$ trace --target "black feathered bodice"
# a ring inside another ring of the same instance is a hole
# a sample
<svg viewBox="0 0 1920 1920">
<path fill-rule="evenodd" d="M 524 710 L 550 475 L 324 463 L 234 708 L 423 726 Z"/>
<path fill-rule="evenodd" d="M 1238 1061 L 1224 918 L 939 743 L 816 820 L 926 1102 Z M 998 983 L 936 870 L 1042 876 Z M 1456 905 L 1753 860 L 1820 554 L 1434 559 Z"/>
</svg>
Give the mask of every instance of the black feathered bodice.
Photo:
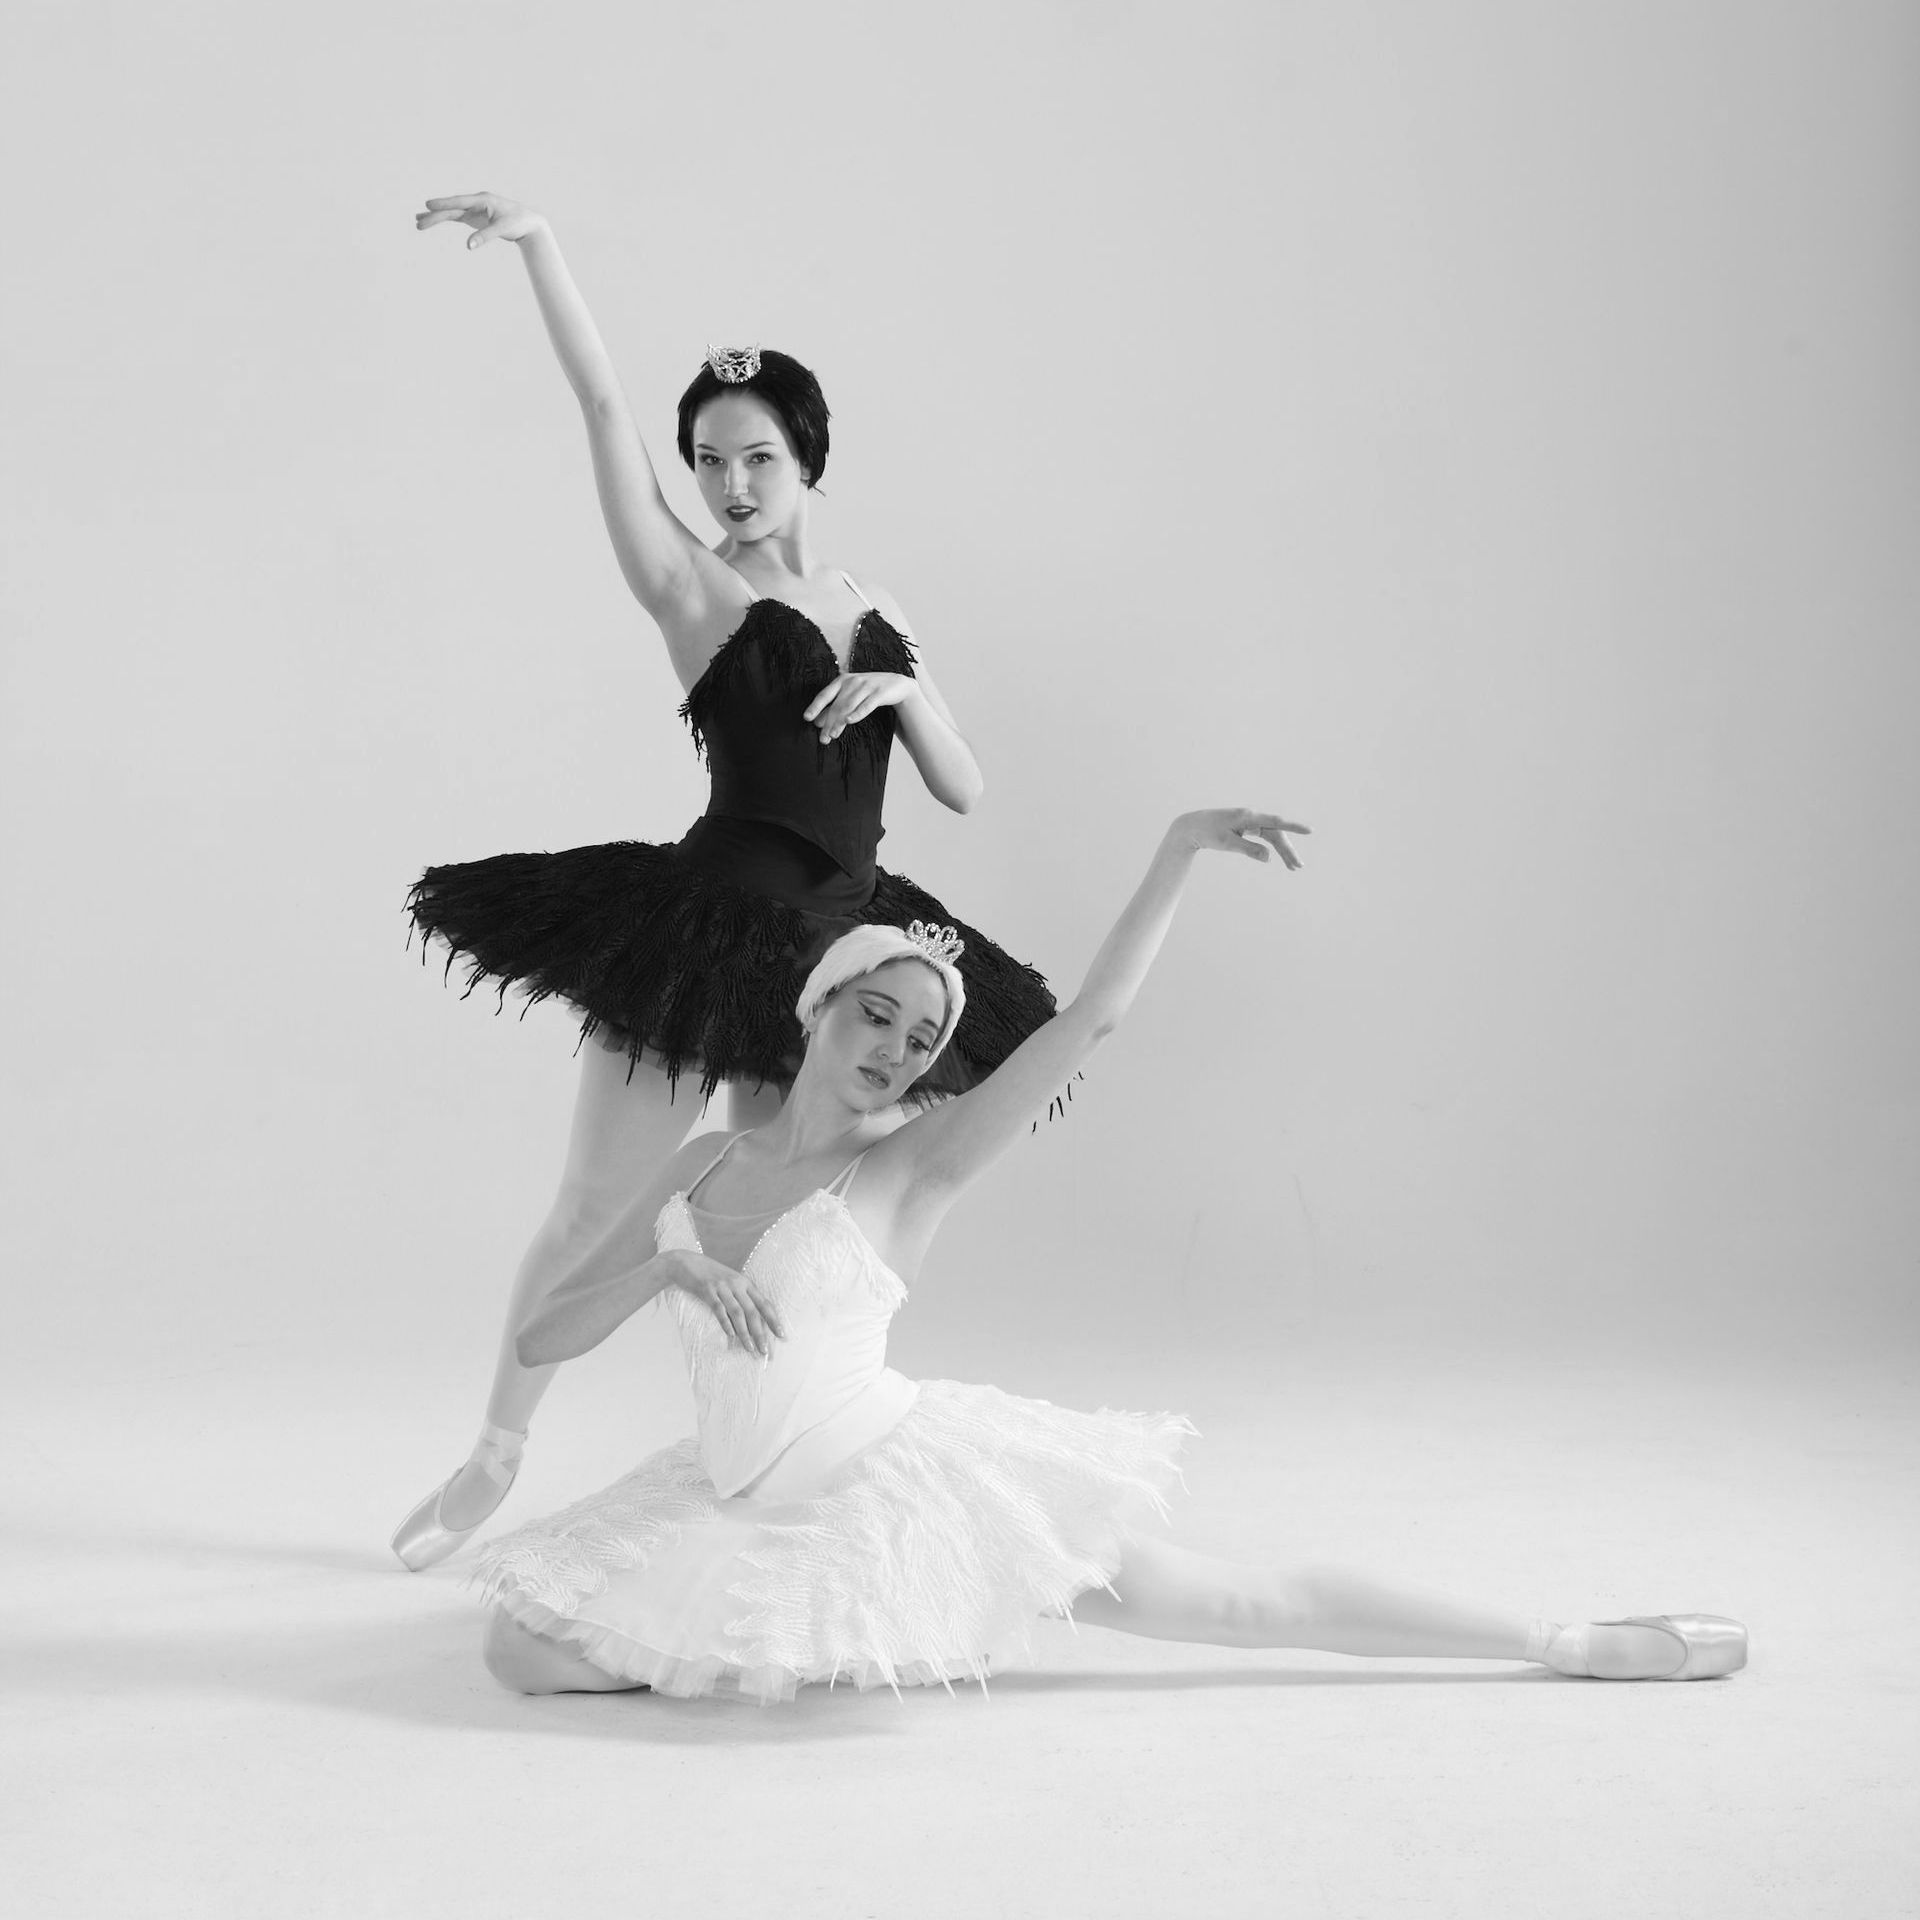
<svg viewBox="0 0 1920 1920">
<path fill-rule="evenodd" d="M 874 871 L 891 747 L 897 727 L 896 709 L 883 706 L 825 745 L 802 712 L 837 673 L 836 659 L 823 633 L 809 617 L 782 601 L 762 597 L 750 604 L 740 625 L 717 650 L 680 709 L 711 772 L 708 815 L 762 822 L 788 829 L 818 847 L 849 875 L 863 880 Z M 912 644 L 871 607 L 854 630 L 845 670 L 914 674 Z"/>
</svg>

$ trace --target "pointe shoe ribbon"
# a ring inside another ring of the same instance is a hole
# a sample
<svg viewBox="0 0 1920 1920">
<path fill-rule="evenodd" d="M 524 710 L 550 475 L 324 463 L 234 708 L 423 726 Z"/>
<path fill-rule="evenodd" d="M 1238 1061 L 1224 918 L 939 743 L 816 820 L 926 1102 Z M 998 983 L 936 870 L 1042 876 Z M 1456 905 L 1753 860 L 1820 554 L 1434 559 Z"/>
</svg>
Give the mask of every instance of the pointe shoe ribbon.
<svg viewBox="0 0 1920 1920">
<path fill-rule="evenodd" d="M 489 1516 L 485 1515 L 466 1528 L 450 1529 L 441 1519 L 441 1506 L 448 1489 L 468 1463 L 477 1466 L 499 1488 L 502 1499 L 515 1480 L 527 1434 L 485 1424 L 468 1460 L 410 1511 L 391 1540 L 392 1550 L 409 1571 L 422 1571 L 455 1553 Z"/>
</svg>

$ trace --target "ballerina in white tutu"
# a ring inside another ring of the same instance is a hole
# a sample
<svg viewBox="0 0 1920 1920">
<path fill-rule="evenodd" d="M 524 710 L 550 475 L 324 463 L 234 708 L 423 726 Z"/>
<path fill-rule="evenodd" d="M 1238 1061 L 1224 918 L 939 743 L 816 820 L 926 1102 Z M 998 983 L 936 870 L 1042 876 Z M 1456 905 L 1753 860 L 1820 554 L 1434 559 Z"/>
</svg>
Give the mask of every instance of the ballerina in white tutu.
<svg viewBox="0 0 1920 1920">
<path fill-rule="evenodd" d="M 1073 1000 L 979 1085 L 899 1127 L 898 1102 L 950 1040 L 965 1001 L 950 929 L 863 927 L 834 944 L 807 980 L 797 1009 L 808 1047 L 789 1100 L 764 1127 L 690 1141 L 530 1317 L 517 1338 L 522 1363 L 542 1366 L 591 1349 L 648 1300 L 661 1297 L 674 1317 L 690 1372 L 699 1430 L 602 1491 L 492 1542 L 477 1571 L 489 1606 L 486 1663 L 502 1684 L 528 1693 L 646 1687 L 682 1697 L 720 1691 L 773 1703 L 811 1682 L 904 1686 L 982 1677 L 1031 1655 L 1034 1623 L 1050 1614 L 1157 1638 L 1209 1644 L 1541 1663 L 1565 1673 L 1619 1679 L 1703 1679 L 1744 1665 L 1747 1635 L 1737 1622 L 1695 1613 L 1565 1625 L 1324 1567 L 1255 1570 L 1154 1538 L 1187 1424 L 1177 1416 L 1074 1412 L 984 1386 L 908 1381 L 885 1365 L 886 1332 L 946 1210 L 1032 1123 L 1129 1007 L 1171 921 L 1195 853 L 1211 848 L 1298 866 L 1288 838 L 1307 830 L 1272 814 L 1222 809 L 1177 818 Z"/>
</svg>

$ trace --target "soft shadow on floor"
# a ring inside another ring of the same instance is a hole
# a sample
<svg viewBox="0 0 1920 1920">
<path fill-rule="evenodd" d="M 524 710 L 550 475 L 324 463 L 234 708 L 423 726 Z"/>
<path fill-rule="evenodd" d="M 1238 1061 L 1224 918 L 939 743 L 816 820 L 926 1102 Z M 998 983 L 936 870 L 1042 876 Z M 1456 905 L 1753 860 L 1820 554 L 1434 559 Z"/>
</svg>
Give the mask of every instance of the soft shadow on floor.
<svg viewBox="0 0 1920 1920">
<path fill-rule="evenodd" d="M 1022 1670 L 991 1678 L 989 1685 L 994 1693 L 1104 1693 L 1197 1691 L 1215 1689 L 1329 1688 L 1563 1684 L 1563 1677 L 1540 1668 L 1500 1666 L 1484 1669 L 1463 1666 L 1457 1670 L 1354 1667 L 1350 1669 L 1278 1668 L 1177 1669 L 1162 1672 Z"/>
<path fill-rule="evenodd" d="M 834 1741 L 906 1730 L 896 1702 L 884 1691 L 860 1695 L 847 1688 L 807 1688 L 789 1707 L 765 1708 L 732 1699 L 672 1700 L 643 1691 L 530 1698 L 501 1689 L 480 1664 L 478 1615 L 246 1633 L 211 1624 L 200 1633 L 120 1633 L 110 1640 L 97 1636 L 15 1638 L 0 1656 L 0 1687 L 13 1696 L 176 1694 L 315 1707 L 379 1720 L 486 1735 L 542 1736 L 684 1746 Z"/>
</svg>

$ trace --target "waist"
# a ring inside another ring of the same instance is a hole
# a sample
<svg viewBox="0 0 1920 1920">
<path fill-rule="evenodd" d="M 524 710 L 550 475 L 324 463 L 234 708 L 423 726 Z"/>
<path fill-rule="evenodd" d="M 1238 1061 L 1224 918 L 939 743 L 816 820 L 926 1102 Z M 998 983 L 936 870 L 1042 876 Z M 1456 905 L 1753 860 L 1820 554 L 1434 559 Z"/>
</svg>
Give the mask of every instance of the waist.
<svg viewBox="0 0 1920 1920">
<path fill-rule="evenodd" d="M 798 1435 L 759 1476 L 738 1491 L 738 1497 L 769 1504 L 813 1498 L 857 1455 L 886 1436 L 914 1404 L 919 1386 L 888 1367 L 833 1413 Z"/>
<path fill-rule="evenodd" d="M 732 884 L 811 913 L 834 917 L 856 912 L 871 900 L 876 882 L 870 851 L 863 870 L 852 873 L 824 848 L 792 826 L 765 819 L 711 811 L 698 819 L 673 849 L 679 859 Z"/>
</svg>

